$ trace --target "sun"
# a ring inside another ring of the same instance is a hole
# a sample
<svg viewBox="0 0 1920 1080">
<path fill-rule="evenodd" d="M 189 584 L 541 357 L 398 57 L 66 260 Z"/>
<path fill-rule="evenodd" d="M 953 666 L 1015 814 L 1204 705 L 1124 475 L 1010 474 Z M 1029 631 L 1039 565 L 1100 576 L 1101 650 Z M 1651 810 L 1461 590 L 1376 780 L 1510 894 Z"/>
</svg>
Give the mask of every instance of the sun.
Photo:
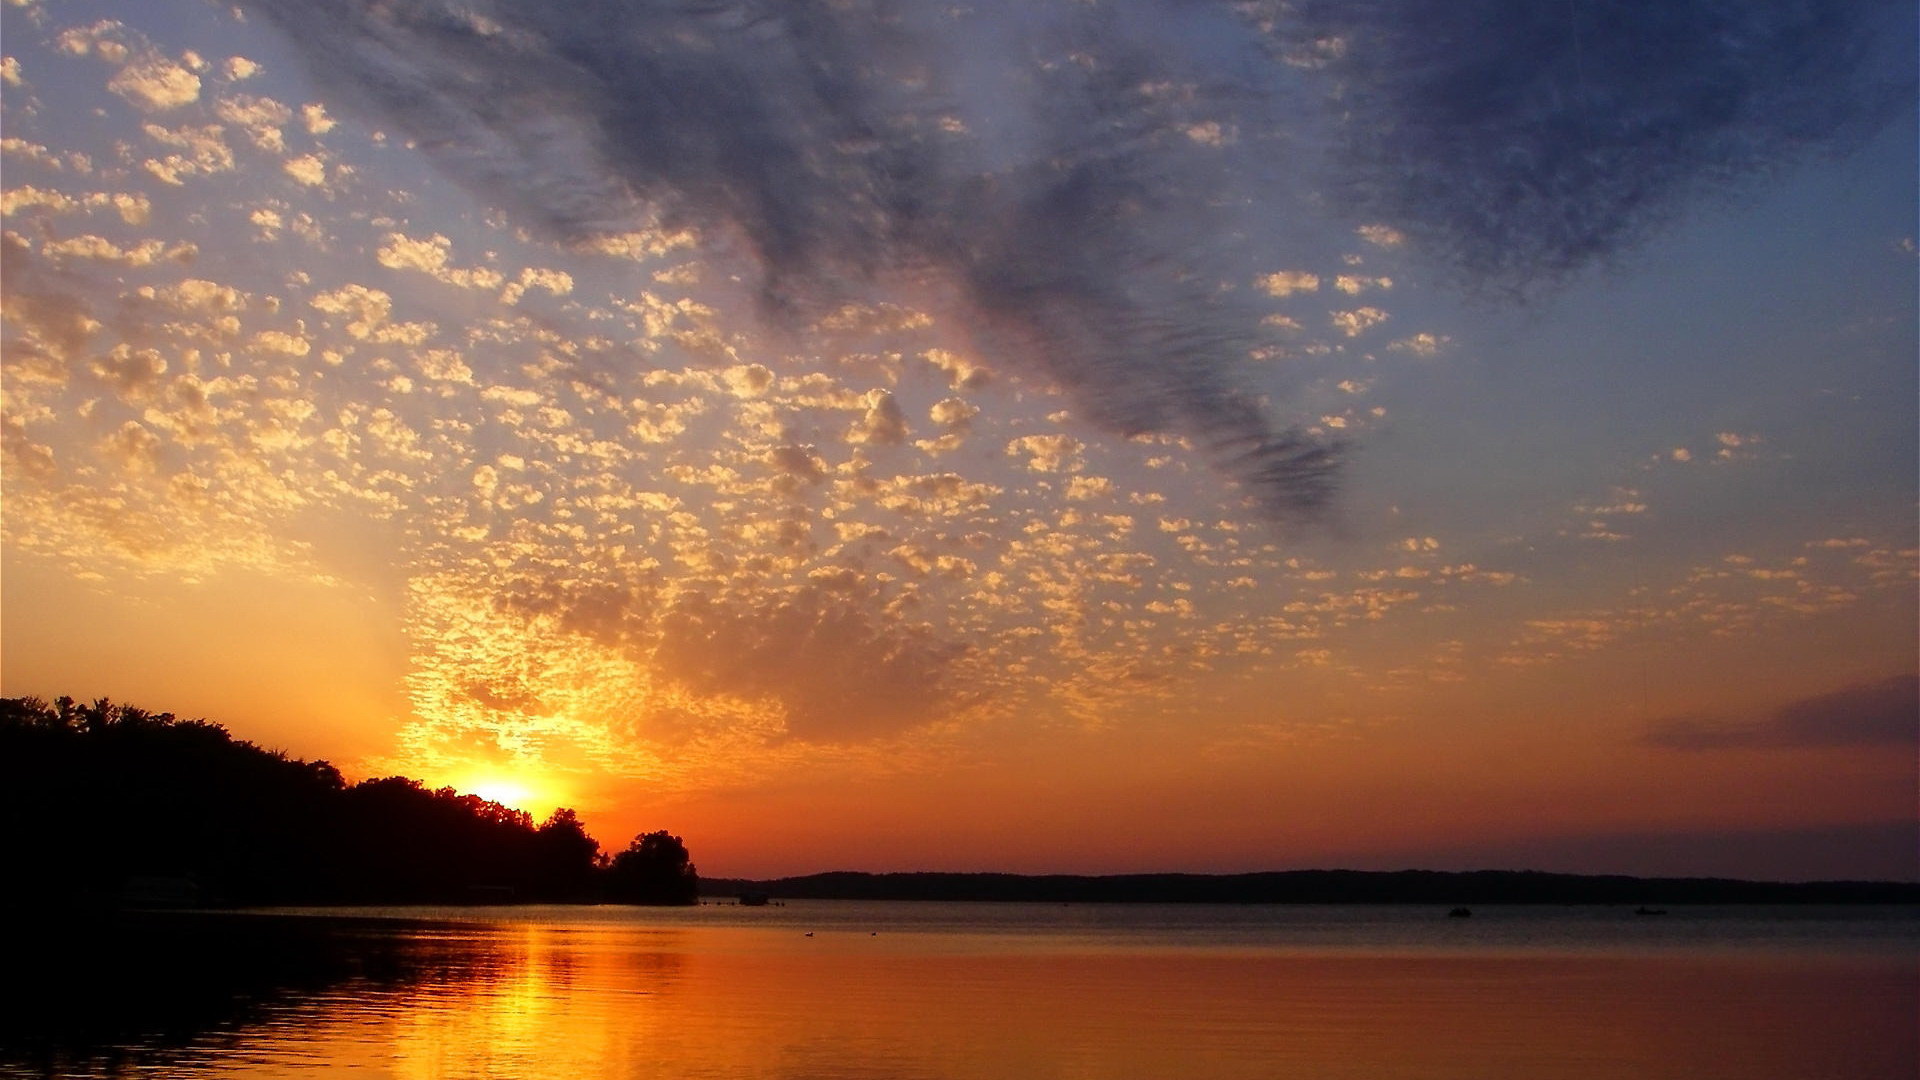
<svg viewBox="0 0 1920 1080">
<path fill-rule="evenodd" d="M 468 777 L 465 782 L 454 785 L 456 790 L 494 802 L 513 809 L 524 811 L 538 819 L 550 814 L 560 803 L 559 798 L 544 786 L 522 777 L 511 777 L 494 774 L 480 774 Z"/>
<path fill-rule="evenodd" d="M 517 809 L 526 809 L 525 804 L 531 800 L 532 790 L 523 785 L 509 780 L 480 780 L 470 785 L 469 792 L 484 799 Z"/>
</svg>

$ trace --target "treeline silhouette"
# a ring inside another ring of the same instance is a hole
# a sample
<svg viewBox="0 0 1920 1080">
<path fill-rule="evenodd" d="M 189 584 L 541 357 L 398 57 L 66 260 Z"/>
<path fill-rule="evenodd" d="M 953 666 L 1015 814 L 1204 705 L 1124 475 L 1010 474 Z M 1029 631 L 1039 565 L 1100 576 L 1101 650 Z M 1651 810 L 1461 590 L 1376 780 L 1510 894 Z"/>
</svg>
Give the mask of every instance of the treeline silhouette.
<svg viewBox="0 0 1920 1080">
<path fill-rule="evenodd" d="M 0 875 L 10 882 L 4 903 L 205 905 L 536 902 L 696 903 L 697 871 L 681 839 L 664 831 L 646 833 L 609 858 L 572 809 L 559 809 L 538 825 L 525 811 L 396 775 L 349 784 L 329 762 L 300 760 L 234 738 L 220 725 L 98 700 L 90 704 L 26 697 L 0 700 Z"/>
<path fill-rule="evenodd" d="M 1495 870 L 1463 872 L 1303 870 L 1216 875 L 1168 873 L 1096 876 L 918 872 L 896 873 L 831 872 L 772 880 L 707 879 L 704 891 L 713 896 L 754 894 L 783 899 L 934 900 L 941 901 L 1172 903 L 1551 904 L 1920 903 L 1920 884 L 1901 882 L 1763 882 L 1707 878 L 1655 878 Z"/>
</svg>

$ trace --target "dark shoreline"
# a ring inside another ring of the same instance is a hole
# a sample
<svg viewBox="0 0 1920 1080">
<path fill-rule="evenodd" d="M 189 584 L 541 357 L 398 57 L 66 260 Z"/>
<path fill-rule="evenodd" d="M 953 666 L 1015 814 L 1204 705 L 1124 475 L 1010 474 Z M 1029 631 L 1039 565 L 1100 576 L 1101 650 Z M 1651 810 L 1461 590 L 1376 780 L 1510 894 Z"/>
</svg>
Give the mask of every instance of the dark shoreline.
<svg viewBox="0 0 1920 1080">
<path fill-rule="evenodd" d="M 1644 878 L 1616 875 L 1578 875 L 1523 871 L 1393 871 L 1304 870 L 1237 874 L 1024 875 L 993 873 L 873 873 L 842 871 L 766 880 L 703 878 L 700 891 L 707 897 L 757 895 L 772 899 L 831 899 L 1093 903 L 1388 904 L 1920 904 L 1920 882 L 1766 882 L 1713 878 Z"/>
</svg>

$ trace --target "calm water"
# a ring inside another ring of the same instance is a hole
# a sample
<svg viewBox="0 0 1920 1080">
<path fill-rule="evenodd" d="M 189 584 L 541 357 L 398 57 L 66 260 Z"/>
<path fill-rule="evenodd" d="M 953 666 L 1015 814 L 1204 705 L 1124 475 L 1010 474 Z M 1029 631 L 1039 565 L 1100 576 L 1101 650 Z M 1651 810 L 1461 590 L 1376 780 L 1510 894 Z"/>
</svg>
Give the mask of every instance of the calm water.
<svg viewBox="0 0 1920 1080">
<path fill-rule="evenodd" d="M 1425 907 L 1018 905 L 794 901 L 783 907 L 369 909 L 133 918 L 107 927 L 21 928 L 28 956 L 5 977 L 12 996 L 0 1025 L 0 1075 L 283 1078 L 345 1071 L 373 1078 L 1075 1078 L 1615 1078 L 1909 1080 L 1920 1073 L 1920 910 L 1908 908 L 1679 908 L 1651 918 L 1624 908 L 1477 908 L 1470 920 Z"/>
</svg>

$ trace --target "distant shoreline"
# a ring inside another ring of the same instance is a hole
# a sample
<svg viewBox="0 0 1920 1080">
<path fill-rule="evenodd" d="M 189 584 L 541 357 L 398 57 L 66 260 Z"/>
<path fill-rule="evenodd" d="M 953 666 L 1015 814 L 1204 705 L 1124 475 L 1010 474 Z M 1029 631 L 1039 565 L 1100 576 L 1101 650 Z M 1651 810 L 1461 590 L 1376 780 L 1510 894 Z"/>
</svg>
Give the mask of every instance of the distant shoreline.
<svg viewBox="0 0 1920 1080">
<path fill-rule="evenodd" d="M 1524 871 L 1386 871 L 1304 870 L 1232 874 L 1040 875 L 924 872 L 878 873 L 840 871 L 772 879 L 702 878 L 701 895 L 710 898 L 757 896 L 771 900 L 822 899 L 1091 903 L 1392 904 L 1920 904 L 1920 882 L 1860 881 L 1768 882 L 1715 878 L 1645 878 L 1617 875 L 1579 875 Z"/>
</svg>

